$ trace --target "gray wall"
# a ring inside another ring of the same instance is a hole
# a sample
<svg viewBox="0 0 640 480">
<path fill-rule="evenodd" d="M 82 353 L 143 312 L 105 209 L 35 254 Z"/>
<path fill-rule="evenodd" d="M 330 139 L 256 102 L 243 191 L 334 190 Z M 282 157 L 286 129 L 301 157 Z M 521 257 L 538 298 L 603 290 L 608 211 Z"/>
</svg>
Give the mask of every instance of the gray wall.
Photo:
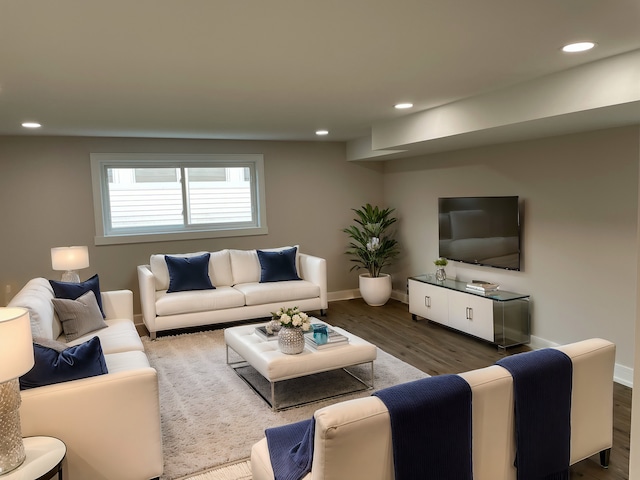
<svg viewBox="0 0 640 480">
<path fill-rule="evenodd" d="M 636 315 L 638 186 L 638 166 L 640 158 L 638 146 L 639 127 L 627 127 L 439 154 L 387 162 L 384 176 L 385 202 L 399 211 L 404 258 L 395 267 L 394 289 L 404 291 L 407 276 L 434 271 L 433 260 L 438 256 L 437 197 L 449 196 L 519 195 L 523 204 L 523 271 L 517 272 L 452 263 L 447 268 L 448 274 L 466 281 L 479 278 L 497 282 L 506 290 L 532 294 L 532 332 L 538 344 L 565 343 L 591 337 L 602 337 L 617 343 L 617 372 L 630 382 L 634 356 L 634 332 Z"/>
<path fill-rule="evenodd" d="M 0 305 L 33 276 L 56 278 L 61 274 L 50 269 L 50 247 L 76 244 L 89 245 L 91 266 L 80 272 L 82 279 L 98 272 L 104 289 L 129 288 L 136 292 L 135 309 L 139 313 L 135 265 L 147 262 L 150 253 L 177 253 L 225 248 L 260 248 L 299 243 L 301 250 L 324 257 L 328 260 L 329 292 L 357 289 L 357 272 L 349 272 L 350 263 L 343 253 L 348 240 L 341 231 L 354 218 L 350 209 L 369 202 L 396 208 L 402 256 L 389 271 L 394 274 L 394 289 L 401 294 L 406 291 L 406 276 L 433 271 L 433 259 L 437 257 L 437 200 L 438 196 L 519 195 L 524 203 L 523 234 L 523 272 L 450 264 L 447 272 L 464 280 L 479 277 L 502 284 L 503 288 L 531 294 L 533 341 L 563 343 L 598 335 L 617 343 L 619 375 L 632 374 L 637 277 L 638 127 L 628 127 L 384 162 L 346 162 L 343 143 L 317 142 L 279 142 L 57 137 L 0 137 L 0 224 L 4 227 L 0 255 Z M 106 246 L 93 246 L 94 225 L 89 156 L 93 152 L 264 153 L 269 234 L 260 236 Z"/>
<path fill-rule="evenodd" d="M 4 304 L 32 277 L 60 278 L 60 273 L 51 269 L 50 248 L 56 246 L 89 245 L 90 267 L 79 272 L 82 280 L 99 272 L 102 289 L 131 289 L 135 292 L 134 309 L 139 313 L 136 266 L 147 262 L 152 253 L 179 253 L 226 248 L 265 248 L 299 243 L 301 251 L 327 258 L 329 292 L 357 288 L 357 272 L 350 273 L 345 250 L 349 240 L 340 230 L 349 225 L 353 217 L 351 210 L 367 202 L 378 203 L 382 201 L 382 165 L 374 163 L 358 164 L 345 162 L 344 143 L 318 142 L 265 142 L 233 141 L 20 136 L 16 137 L 0 137 L 0 224 L 4 228 L 0 252 L 0 306 Z M 94 246 L 95 228 L 89 154 L 98 152 L 227 153 L 263 153 L 265 159 L 268 235 L 216 239 L 101 246 Z"/>
</svg>

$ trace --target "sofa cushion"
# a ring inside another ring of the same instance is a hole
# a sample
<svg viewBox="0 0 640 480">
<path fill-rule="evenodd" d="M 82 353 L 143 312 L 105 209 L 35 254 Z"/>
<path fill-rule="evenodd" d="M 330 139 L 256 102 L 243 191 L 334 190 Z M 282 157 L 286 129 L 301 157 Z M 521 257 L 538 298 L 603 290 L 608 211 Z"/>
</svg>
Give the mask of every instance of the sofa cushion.
<svg viewBox="0 0 640 480">
<path fill-rule="evenodd" d="M 237 285 L 234 288 L 243 293 L 246 305 L 259 305 L 277 302 L 288 302 L 288 303 L 311 298 L 316 298 L 320 296 L 320 287 L 312 282 L 301 280 L 296 281 L 289 281 L 262 283 L 255 282 Z"/>
<path fill-rule="evenodd" d="M 233 277 L 233 281 L 232 285 L 247 283 L 258 282 L 260 278 L 260 265 L 256 250 L 237 250 L 229 249 Z"/>
<path fill-rule="evenodd" d="M 105 360 L 109 373 L 112 374 L 120 372 L 150 367 L 146 354 L 141 351 L 128 351 L 126 352 L 122 352 L 109 354 L 105 354 Z"/>
<path fill-rule="evenodd" d="M 169 294 L 165 292 L 156 292 L 156 313 L 160 316 L 182 314 L 205 311 L 221 310 L 228 308 L 240 307 L 245 305 L 245 299 L 243 294 L 234 288 L 226 286 L 217 288 L 214 290 L 202 290 L 179 292 Z"/>
<path fill-rule="evenodd" d="M 102 349 L 105 355 L 108 354 L 129 351 L 145 351 L 139 335 L 132 321 L 128 319 L 107 319 L 105 322 L 108 328 L 89 333 L 67 343 L 70 346 L 78 345 L 88 340 L 93 337 L 99 337 L 101 342 Z M 65 336 L 60 336 L 57 341 L 65 341 Z"/>
<path fill-rule="evenodd" d="M 207 290 L 216 288 L 212 284 L 208 274 L 210 257 L 210 253 L 203 253 L 205 254 L 188 257 L 176 257 L 165 254 L 165 259 L 169 274 L 169 287 L 166 293 L 194 290 Z"/>
<path fill-rule="evenodd" d="M 42 337 L 52 339 L 57 339 L 62 329 L 57 318 L 54 320 L 54 308 L 51 300 L 54 298 L 54 292 L 50 282 L 43 278 L 33 278 L 22 288 L 8 304 L 9 307 L 20 307 L 25 308 L 29 311 L 31 328 L 33 337 Z"/>
<path fill-rule="evenodd" d="M 261 270 L 260 283 L 283 281 L 300 280 L 297 272 L 296 263 L 296 257 L 297 247 L 275 251 L 269 251 L 257 250 L 257 254 L 260 264 Z"/>
<path fill-rule="evenodd" d="M 49 280 L 54 292 L 56 298 L 75 300 L 89 290 L 93 291 L 101 312 L 104 318 L 104 314 L 99 283 L 99 277 L 97 274 L 83 282 L 78 283 Z"/>
<path fill-rule="evenodd" d="M 231 268 L 233 276 L 233 285 L 248 283 L 259 282 L 261 275 L 261 267 L 256 250 L 241 250 L 229 249 Z M 274 252 L 296 248 L 296 270 L 299 272 L 298 245 L 273 248 L 260 250 L 264 252 Z"/>
<path fill-rule="evenodd" d="M 210 252 L 209 267 L 209 276 L 211 283 L 217 287 L 224 286 L 229 286 L 233 284 L 233 279 L 229 255 L 229 251 L 227 249 L 214 252 Z M 154 276 L 155 282 L 155 287 L 157 291 L 166 291 L 169 287 L 169 273 L 165 258 L 165 254 L 155 254 L 150 256 L 150 269 Z M 201 252 L 182 254 L 171 254 L 172 256 L 186 258 L 201 255 L 208 252 Z"/>
<path fill-rule="evenodd" d="M 89 341 L 73 347 L 68 348 L 60 352 L 55 349 L 36 344 L 34 344 L 34 367 L 24 375 L 20 377 L 20 389 L 26 389 L 105 374 L 108 372 L 99 338 L 95 337 Z"/>
<path fill-rule="evenodd" d="M 90 290 L 75 300 L 57 298 L 53 298 L 52 301 L 55 310 L 61 322 L 65 337 L 67 341 L 74 340 L 83 335 L 107 327 L 97 303 L 95 296 L 92 290 Z"/>
</svg>

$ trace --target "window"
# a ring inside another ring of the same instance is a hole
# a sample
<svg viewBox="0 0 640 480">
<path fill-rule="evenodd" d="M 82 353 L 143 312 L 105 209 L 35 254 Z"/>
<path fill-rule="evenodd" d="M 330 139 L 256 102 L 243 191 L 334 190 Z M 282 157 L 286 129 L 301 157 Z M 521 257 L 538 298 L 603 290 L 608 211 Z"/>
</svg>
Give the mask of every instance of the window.
<svg viewBox="0 0 640 480">
<path fill-rule="evenodd" d="M 91 154 L 91 161 L 96 221 L 96 244 L 127 243 L 184 239 L 263 234 L 267 234 L 264 194 L 263 156 L 254 154 L 242 155 L 183 155 L 161 154 Z"/>
</svg>

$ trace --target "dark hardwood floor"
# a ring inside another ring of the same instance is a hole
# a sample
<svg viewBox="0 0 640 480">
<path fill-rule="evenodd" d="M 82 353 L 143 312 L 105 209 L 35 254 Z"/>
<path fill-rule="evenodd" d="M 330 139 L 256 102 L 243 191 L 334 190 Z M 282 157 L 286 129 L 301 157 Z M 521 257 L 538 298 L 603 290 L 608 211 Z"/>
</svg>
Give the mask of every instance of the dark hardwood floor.
<svg viewBox="0 0 640 480">
<path fill-rule="evenodd" d="M 491 365 L 503 356 L 495 346 L 480 340 L 452 331 L 426 320 L 413 321 L 406 304 L 391 299 L 384 307 L 368 307 L 361 298 L 344 301 L 332 302 L 329 307 L 327 316 L 323 318 L 327 323 L 341 327 L 375 344 L 388 353 L 432 375 L 462 372 Z M 616 383 L 614 387 L 614 429 L 613 444 L 609 469 L 602 469 L 597 455 L 579 462 L 571 468 L 571 479 L 601 480 L 628 480 L 631 404 L 631 389 Z M 528 350 L 526 346 L 507 349 L 506 355 Z"/>
</svg>

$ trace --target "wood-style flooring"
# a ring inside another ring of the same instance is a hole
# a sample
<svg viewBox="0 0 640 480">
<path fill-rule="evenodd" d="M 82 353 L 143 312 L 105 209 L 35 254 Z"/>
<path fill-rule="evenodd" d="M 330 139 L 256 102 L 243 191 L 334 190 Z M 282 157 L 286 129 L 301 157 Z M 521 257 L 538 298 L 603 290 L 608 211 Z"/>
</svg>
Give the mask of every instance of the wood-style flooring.
<svg viewBox="0 0 640 480">
<path fill-rule="evenodd" d="M 369 307 L 361 298 L 330 303 L 327 316 L 323 318 L 327 323 L 341 327 L 373 343 L 388 353 L 431 375 L 454 373 L 459 373 L 469 370 L 489 366 L 503 356 L 495 346 L 424 320 L 414 321 L 408 311 L 408 305 L 391 299 L 384 307 Z M 571 479 L 601 480 L 628 480 L 631 406 L 631 389 L 616 383 L 614 387 L 614 425 L 613 444 L 609 468 L 605 469 L 600 467 L 597 455 L 579 462 L 571 468 Z M 529 350 L 526 346 L 507 349 L 507 354 Z"/>
</svg>

